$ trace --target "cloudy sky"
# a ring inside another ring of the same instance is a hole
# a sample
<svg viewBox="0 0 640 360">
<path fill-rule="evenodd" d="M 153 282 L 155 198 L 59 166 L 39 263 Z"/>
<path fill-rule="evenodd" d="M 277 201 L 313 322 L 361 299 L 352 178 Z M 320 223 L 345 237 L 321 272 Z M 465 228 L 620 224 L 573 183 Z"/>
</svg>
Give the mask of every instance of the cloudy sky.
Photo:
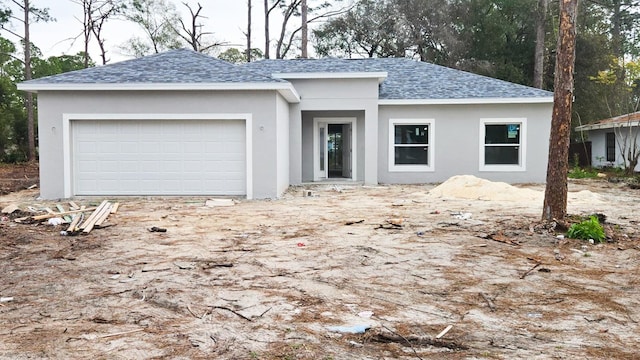
<svg viewBox="0 0 640 360">
<path fill-rule="evenodd" d="M 50 15 L 56 18 L 55 22 L 33 24 L 31 34 L 32 42 L 41 49 L 45 56 L 51 56 L 65 54 L 74 54 L 82 49 L 82 38 L 74 42 L 72 39 L 78 36 L 82 31 L 82 12 L 81 6 L 69 0 L 31 0 L 32 6 L 37 7 L 49 7 Z M 202 14 L 208 18 L 203 20 L 205 31 L 213 32 L 216 40 L 243 47 L 246 41 L 243 34 L 246 28 L 247 19 L 246 0 L 199 0 L 203 8 Z M 117 20 L 112 20 L 105 25 L 104 32 L 109 55 L 112 62 L 123 60 L 129 58 L 121 53 L 120 47 L 134 34 L 140 34 L 140 28 L 135 24 Z M 253 19 L 252 40 L 256 47 L 263 47 L 263 10 L 261 1 L 253 0 Z M 186 17 L 189 12 L 180 0 L 171 0 Z M 93 44 L 90 51 L 92 58 L 98 63 L 100 54 L 97 49 L 97 45 Z M 185 0 L 197 9 L 197 0 Z"/>
</svg>

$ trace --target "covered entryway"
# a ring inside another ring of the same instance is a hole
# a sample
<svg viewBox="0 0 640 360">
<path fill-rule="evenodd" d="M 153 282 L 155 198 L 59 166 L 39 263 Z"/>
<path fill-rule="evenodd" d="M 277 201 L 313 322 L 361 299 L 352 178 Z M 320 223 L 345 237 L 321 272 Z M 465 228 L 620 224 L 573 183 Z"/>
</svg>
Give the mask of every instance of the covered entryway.
<svg viewBox="0 0 640 360">
<path fill-rule="evenodd" d="M 314 118 L 314 181 L 318 181 L 332 179 L 346 179 L 355 180 L 355 168 L 356 157 L 354 144 L 356 143 L 356 118 Z"/>
<path fill-rule="evenodd" d="M 246 119 L 210 119 L 126 119 L 78 120 L 70 119 L 71 145 L 71 191 L 73 195 L 247 195 L 248 181 Z"/>
</svg>

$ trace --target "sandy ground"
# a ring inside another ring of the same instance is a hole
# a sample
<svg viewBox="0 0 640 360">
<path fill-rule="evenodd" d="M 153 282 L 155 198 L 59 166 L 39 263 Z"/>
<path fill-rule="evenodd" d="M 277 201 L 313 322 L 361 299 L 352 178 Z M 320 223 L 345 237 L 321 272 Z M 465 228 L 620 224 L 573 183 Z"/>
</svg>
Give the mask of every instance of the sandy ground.
<svg viewBox="0 0 640 360">
<path fill-rule="evenodd" d="M 120 210 L 108 219 L 109 226 L 82 236 L 60 236 L 61 226 L 0 222 L 0 359 L 523 359 L 638 359 L 640 342 L 640 234 L 638 228 L 640 191 L 601 181 L 570 182 L 570 214 L 582 215 L 596 212 L 606 214 L 613 242 L 593 245 L 582 241 L 557 238 L 561 232 L 540 223 L 542 185 L 527 185 L 526 196 L 511 195 L 499 200 L 466 199 L 436 193 L 433 186 L 313 186 L 313 197 L 303 197 L 303 188 L 292 188 L 281 200 L 241 201 L 230 207 L 205 207 L 205 198 L 136 198 L 108 199 L 121 202 Z M 56 203 L 37 201 L 37 188 L 0 196 L 0 205 L 50 206 Z M 79 204 L 97 204 L 103 199 L 75 199 Z M 167 233 L 149 232 L 151 226 L 167 228 Z M 351 334 L 341 331 L 354 329 L 366 332 Z M 451 325 L 450 330 L 437 340 L 437 335 Z"/>
</svg>

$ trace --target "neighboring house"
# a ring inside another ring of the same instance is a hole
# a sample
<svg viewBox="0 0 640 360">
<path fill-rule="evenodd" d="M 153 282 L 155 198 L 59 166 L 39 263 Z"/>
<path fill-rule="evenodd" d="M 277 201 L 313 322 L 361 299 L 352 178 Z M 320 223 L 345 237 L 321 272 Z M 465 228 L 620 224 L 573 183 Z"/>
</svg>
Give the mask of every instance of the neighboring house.
<svg viewBox="0 0 640 360">
<path fill-rule="evenodd" d="M 265 60 L 237 66 L 190 50 L 176 50 L 132 60 L 23 82 L 18 89 L 38 93 L 41 196 L 45 198 L 64 198 L 79 195 L 235 195 L 250 198 L 272 198 L 281 195 L 290 185 L 321 181 L 343 181 L 368 184 L 391 183 L 439 183 L 454 175 L 469 174 L 493 180 L 515 183 L 545 181 L 553 98 L 549 92 L 410 59 L 398 58 L 346 60 L 334 59 Z"/>
<path fill-rule="evenodd" d="M 640 112 L 626 114 L 611 118 L 605 119 L 589 124 L 576 127 L 575 131 L 582 131 L 587 133 L 587 137 L 591 142 L 591 149 L 592 157 L 591 162 L 592 166 L 597 167 L 609 166 L 626 168 L 629 159 L 627 155 L 629 151 L 635 149 L 637 155 L 640 149 Z M 640 165 L 636 165 L 634 171 L 640 171 Z M 623 156 L 623 152 L 627 158 L 626 164 Z"/>
</svg>

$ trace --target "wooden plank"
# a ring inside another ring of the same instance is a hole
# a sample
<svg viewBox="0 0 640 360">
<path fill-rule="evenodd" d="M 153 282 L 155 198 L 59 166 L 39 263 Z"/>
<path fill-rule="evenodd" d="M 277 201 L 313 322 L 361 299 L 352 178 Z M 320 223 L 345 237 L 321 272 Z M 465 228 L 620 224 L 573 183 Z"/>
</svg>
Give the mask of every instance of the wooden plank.
<svg viewBox="0 0 640 360">
<path fill-rule="evenodd" d="M 99 213 L 106 205 L 109 202 L 105 199 L 79 227 L 81 229 L 85 229 L 88 224 L 92 223 L 94 219 Z"/>
<path fill-rule="evenodd" d="M 95 226 L 98 220 L 100 220 L 102 216 L 110 211 L 110 206 L 106 206 L 102 209 L 101 209 L 99 213 L 87 224 L 85 226 L 82 230 L 83 234 L 87 234 L 91 232 Z"/>
<path fill-rule="evenodd" d="M 95 226 L 100 226 L 107 218 L 111 213 L 113 206 L 113 204 L 109 203 L 109 204 L 102 215 L 99 216 L 95 223 Z"/>
<path fill-rule="evenodd" d="M 97 210 L 94 212 L 95 216 L 83 227 L 81 226 L 82 229 L 84 234 L 88 234 L 94 227 L 97 221 L 106 213 L 108 214 L 110 211 L 111 203 L 107 202 L 106 202 L 99 211 Z"/>
<path fill-rule="evenodd" d="M 453 326 L 454 325 L 448 325 L 445 329 L 436 336 L 435 339 L 439 339 L 443 337 Z"/>
<path fill-rule="evenodd" d="M 111 214 L 113 214 L 117 213 L 118 209 L 120 205 L 120 204 L 121 203 L 118 202 L 114 203 L 111 210 Z"/>
<path fill-rule="evenodd" d="M 34 220 L 42 220 L 60 216 L 63 215 L 74 214 L 87 211 L 92 211 L 98 209 L 94 207 L 95 208 L 88 208 L 79 210 L 75 210 L 67 211 L 63 213 L 56 213 L 41 215 L 35 216 L 31 218 Z M 20 218 L 23 220 L 29 219 L 27 218 L 29 217 L 25 218 Z M 20 219 L 15 219 L 18 220 Z"/>
<path fill-rule="evenodd" d="M 73 201 L 69 201 L 70 209 L 72 210 L 76 210 L 82 208 L 79 206 Z"/>
<path fill-rule="evenodd" d="M 81 213 L 79 213 L 75 215 L 70 225 L 67 230 L 67 232 L 73 232 L 77 231 L 77 228 L 79 224 L 83 217 Z M 84 210 L 86 206 L 82 206 L 81 209 Z"/>
<path fill-rule="evenodd" d="M 66 212 L 65 208 L 60 204 L 56 204 L 56 207 L 59 212 L 62 213 Z M 69 223 L 72 221 L 72 217 L 69 215 L 62 215 L 62 217 L 65 221 L 65 222 Z"/>
</svg>

